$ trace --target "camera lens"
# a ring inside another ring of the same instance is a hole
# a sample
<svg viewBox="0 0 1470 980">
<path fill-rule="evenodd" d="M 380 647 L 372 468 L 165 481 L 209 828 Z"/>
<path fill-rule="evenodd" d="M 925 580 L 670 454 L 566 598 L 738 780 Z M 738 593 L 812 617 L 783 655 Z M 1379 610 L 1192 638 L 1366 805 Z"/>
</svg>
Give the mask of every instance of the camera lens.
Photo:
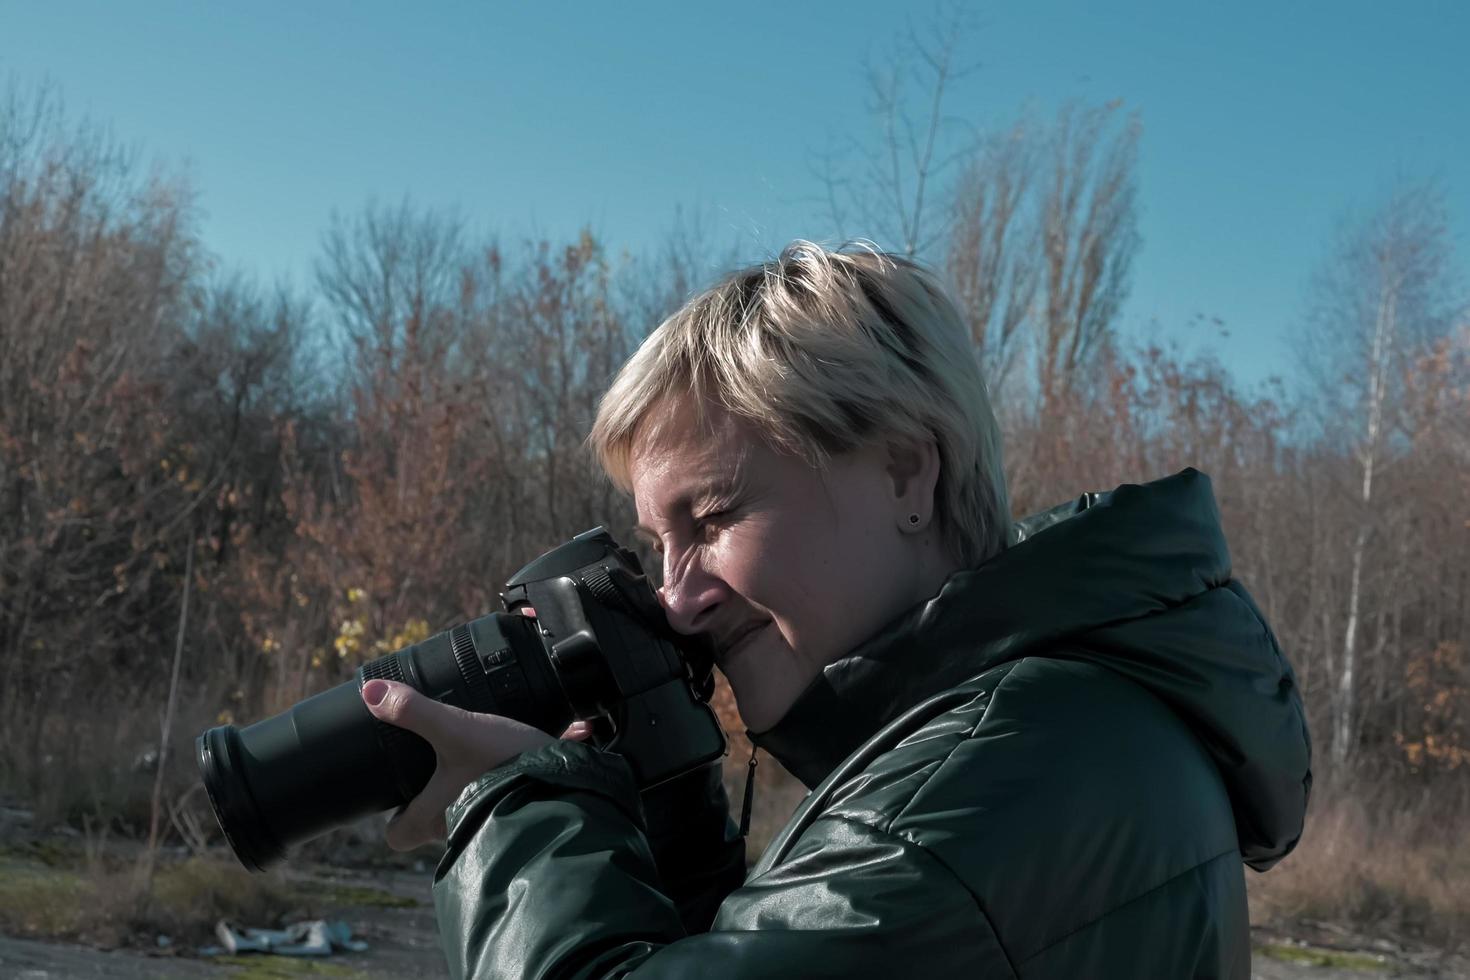
<svg viewBox="0 0 1470 980">
<path fill-rule="evenodd" d="M 258 871 L 281 859 L 290 847 L 342 824 L 407 803 L 424 787 L 436 767 L 433 749 L 418 735 L 374 719 L 361 698 L 361 685 L 374 678 L 402 681 L 431 698 L 472 711 L 500 714 L 558 735 L 574 715 L 533 620 L 520 616 L 493 613 L 361 666 L 354 679 L 305 700 L 279 714 L 244 728 L 220 725 L 199 736 L 195 751 L 211 804 L 231 847 L 245 866 Z"/>
</svg>

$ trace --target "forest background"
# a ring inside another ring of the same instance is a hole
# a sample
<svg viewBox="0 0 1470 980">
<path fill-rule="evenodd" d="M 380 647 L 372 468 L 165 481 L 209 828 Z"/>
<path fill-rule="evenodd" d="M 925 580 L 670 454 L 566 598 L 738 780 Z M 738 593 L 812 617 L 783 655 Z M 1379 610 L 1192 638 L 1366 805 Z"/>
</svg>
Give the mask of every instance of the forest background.
<svg viewBox="0 0 1470 980">
<path fill-rule="evenodd" d="M 0 100 L 0 790 L 39 828 L 68 826 L 148 840 L 146 879 L 165 844 L 206 851 L 220 843 L 194 774 L 192 737 L 210 725 L 253 721 L 349 677 L 356 665 L 498 606 L 498 585 L 529 557 L 597 523 L 631 541 L 632 509 L 598 473 L 581 445 L 607 380 L 646 333 L 719 270 L 759 257 L 731 251 L 696 209 L 674 223 L 658 249 L 634 254 L 605 232 L 512 241 L 475 231 L 463 214 L 412 204 L 370 204 L 324 227 L 310 284 L 268 286 L 222 270 L 207 250 L 190 186 L 173 172 L 145 167 L 101 126 L 69 115 L 57 90 L 9 83 Z M 1314 734 L 1316 785 L 1306 836 L 1296 854 L 1251 883 L 1254 915 L 1396 932 L 1453 948 L 1470 935 L 1470 555 L 1470 311 L 1445 180 L 1402 174 L 1342 206 L 1342 219 L 1305 278 L 1290 378 L 1246 386 L 1206 350 L 1128 335 L 1118 323 L 1139 248 L 1141 117 L 1121 101 L 1078 102 L 955 126 L 949 91 L 969 66 L 963 26 L 937 19 L 865 69 L 870 129 L 818 165 L 832 224 L 933 265 L 954 289 L 1003 425 L 1012 500 L 1017 516 L 1096 490 L 1196 467 L 1212 476 L 1239 578 L 1252 590 L 1298 673 Z M 785 820 L 802 790 L 772 762 L 759 768 L 754 850 Z M 738 799 L 748 744 L 732 737 L 731 790 Z M 743 729 L 723 687 L 718 699 L 730 732 Z"/>
</svg>

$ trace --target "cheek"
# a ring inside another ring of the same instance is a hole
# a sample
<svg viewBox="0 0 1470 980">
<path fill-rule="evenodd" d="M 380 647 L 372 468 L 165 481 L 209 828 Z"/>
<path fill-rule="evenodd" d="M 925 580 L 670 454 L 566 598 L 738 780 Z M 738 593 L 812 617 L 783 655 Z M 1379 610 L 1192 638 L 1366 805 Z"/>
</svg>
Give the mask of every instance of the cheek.
<svg viewBox="0 0 1470 980">
<path fill-rule="evenodd" d="M 862 581 L 866 559 L 830 513 L 819 512 L 814 518 L 774 517 L 749 523 L 733 536 L 726 582 L 748 601 L 771 614 L 790 646 L 801 651 L 834 638 L 845 618 L 862 599 L 853 597 L 854 587 Z"/>
<path fill-rule="evenodd" d="M 803 541 L 804 529 L 799 523 L 784 521 L 773 515 L 756 515 L 727 532 L 719 548 L 717 560 L 720 577 L 734 590 L 749 601 L 774 613 L 789 605 L 792 591 L 798 588 L 807 571 L 805 562 L 811 551 Z"/>
<path fill-rule="evenodd" d="M 771 535 L 768 554 L 781 556 L 770 576 L 783 602 L 778 620 L 784 619 L 792 647 L 826 662 L 842 655 L 877 631 L 904 604 L 896 597 L 907 590 L 910 568 L 902 534 L 892 520 L 891 506 L 876 493 L 862 492 L 866 489 L 849 482 L 847 490 L 811 513 L 812 519 L 788 523 Z"/>
<path fill-rule="evenodd" d="M 780 619 L 786 618 L 792 609 L 798 607 L 812 573 L 811 561 L 814 553 L 808 527 L 774 512 L 764 512 L 750 515 L 722 533 L 717 543 L 705 550 L 703 560 L 706 570 L 724 583 L 742 599 Z"/>
</svg>

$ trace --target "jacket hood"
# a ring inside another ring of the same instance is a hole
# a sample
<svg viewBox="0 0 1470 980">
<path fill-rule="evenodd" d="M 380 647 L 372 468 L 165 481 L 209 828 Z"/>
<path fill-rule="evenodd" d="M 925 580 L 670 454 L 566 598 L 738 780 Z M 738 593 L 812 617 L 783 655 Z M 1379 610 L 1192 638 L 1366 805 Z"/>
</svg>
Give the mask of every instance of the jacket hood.
<svg viewBox="0 0 1470 980">
<path fill-rule="evenodd" d="M 1261 871 L 1289 852 L 1300 837 L 1311 783 L 1309 734 L 1294 674 L 1250 596 L 1231 577 L 1230 559 L 1209 478 L 1190 468 L 1167 479 L 1088 495 L 1017 523 L 1012 547 L 974 569 L 954 573 L 934 598 L 909 610 L 847 656 L 827 666 L 774 728 L 750 737 L 811 788 L 888 723 L 923 701 L 1005 662 L 1032 656 L 1079 660 L 1112 669 L 1146 688 L 1181 716 L 1218 764 L 1232 802 L 1242 856 Z"/>
</svg>

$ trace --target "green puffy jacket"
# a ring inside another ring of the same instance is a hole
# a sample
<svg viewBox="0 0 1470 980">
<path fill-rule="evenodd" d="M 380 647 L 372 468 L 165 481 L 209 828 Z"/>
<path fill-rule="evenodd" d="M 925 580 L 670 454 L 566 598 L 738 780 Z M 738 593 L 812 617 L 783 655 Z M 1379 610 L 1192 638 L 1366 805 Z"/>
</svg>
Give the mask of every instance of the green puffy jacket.
<svg viewBox="0 0 1470 980">
<path fill-rule="evenodd" d="M 580 743 L 562 742 L 521 756 L 472 784 L 449 809 L 449 846 L 433 885 L 441 934 L 454 976 L 529 977 L 1249 977 L 1250 953 L 1243 862 L 1263 871 L 1292 849 L 1300 835 L 1311 781 L 1308 733 L 1292 670 L 1247 592 L 1235 581 L 1208 478 L 1190 469 L 1165 480 L 1093 495 L 1018 524 L 1018 544 L 978 568 L 952 575 L 940 593 L 825 670 L 774 729 L 753 737 L 813 790 L 748 875 L 716 767 L 640 796 L 622 759 Z"/>
</svg>

